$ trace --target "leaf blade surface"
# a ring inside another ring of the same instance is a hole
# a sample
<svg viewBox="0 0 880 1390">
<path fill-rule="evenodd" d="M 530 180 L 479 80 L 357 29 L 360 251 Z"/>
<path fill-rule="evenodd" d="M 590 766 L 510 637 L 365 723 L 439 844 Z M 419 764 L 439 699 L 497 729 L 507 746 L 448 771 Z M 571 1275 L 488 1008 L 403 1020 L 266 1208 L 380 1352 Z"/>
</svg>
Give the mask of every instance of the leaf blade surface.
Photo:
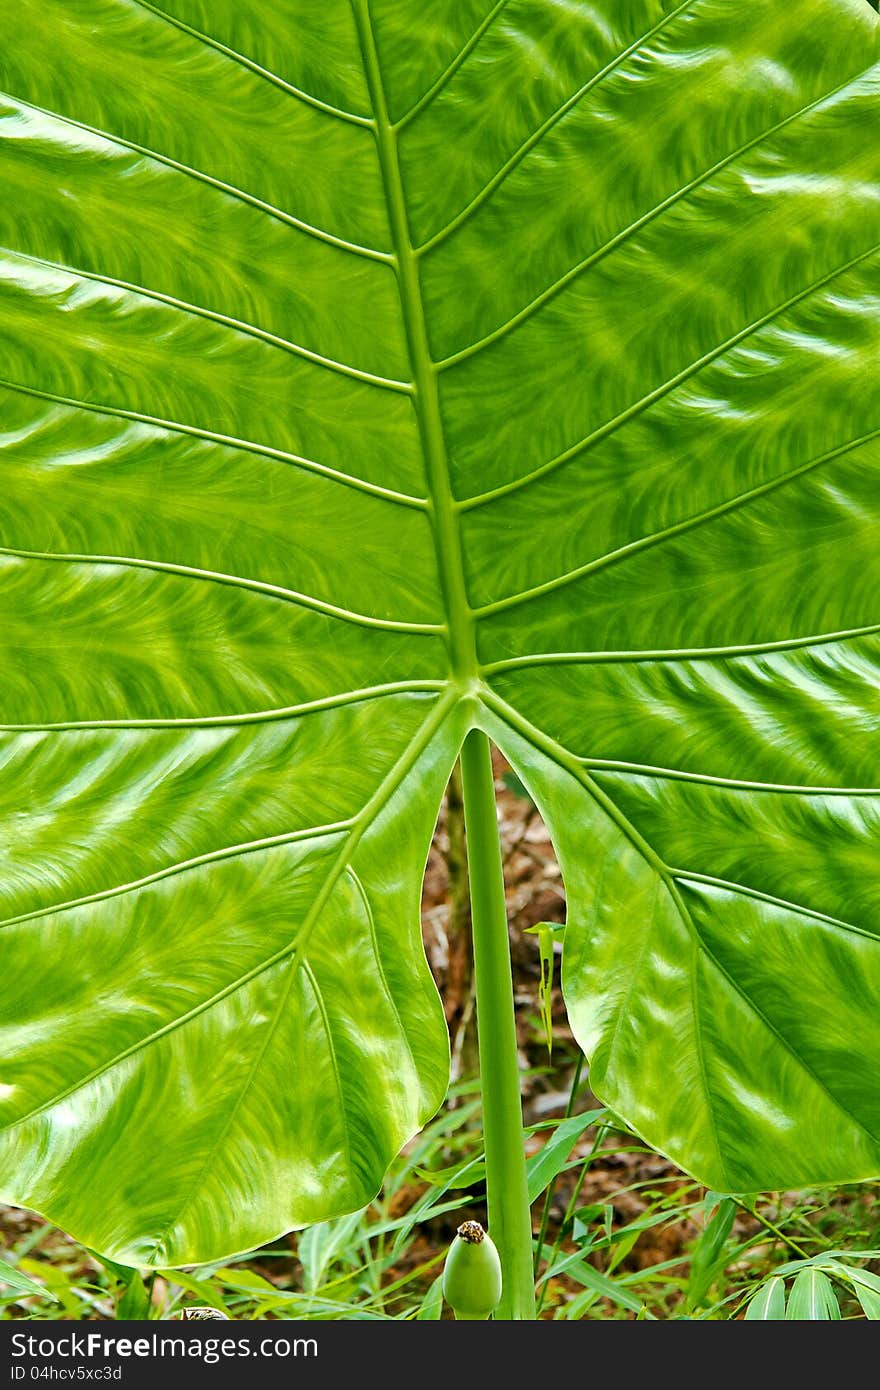
<svg viewBox="0 0 880 1390">
<path fill-rule="evenodd" d="M 873 848 L 880 805 L 873 740 L 880 659 L 876 540 L 880 423 L 867 381 L 878 355 L 877 22 L 854 0 L 727 6 L 647 0 L 583 10 L 474 0 L 427 15 L 407 0 L 218 4 L 100 2 L 87 19 L 52 0 L 17 7 L 0 65 L 0 292 L 3 302 L 0 598 L 8 676 L 0 693 L 5 988 L 0 1133 L 6 1199 L 35 1207 L 114 1257 L 165 1266 L 220 1257 L 370 1201 L 391 1156 L 443 1100 L 449 1044 L 418 934 L 418 889 L 440 795 L 467 727 L 482 725 L 514 765 L 551 826 L 570 901 L 562 982 L 600 1096 L 656 1146 L 721 1191 L 866 1177 L 880 1172 L 875 1058 L 852 1051 L 875 1017 L 880 955 Z"/>
</svg>

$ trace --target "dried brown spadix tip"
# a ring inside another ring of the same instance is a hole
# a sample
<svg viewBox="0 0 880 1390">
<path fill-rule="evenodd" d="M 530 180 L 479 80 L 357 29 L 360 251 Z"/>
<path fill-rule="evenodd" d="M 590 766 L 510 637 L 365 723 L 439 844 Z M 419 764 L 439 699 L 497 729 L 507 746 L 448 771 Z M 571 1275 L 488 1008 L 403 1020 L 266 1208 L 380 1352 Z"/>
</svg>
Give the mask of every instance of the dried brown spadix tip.
<svg viewBox="0 0 880 1390">
<path fill-rule="evenodd" d="M 484 1240 L 485 1236 L 485 1231 L 478 1221 L 468 1220 L 460 1225 L 457 1230 L 457 1234 L 460 1239 L 471 1244 L 478 1244 Z"/>
</svg>

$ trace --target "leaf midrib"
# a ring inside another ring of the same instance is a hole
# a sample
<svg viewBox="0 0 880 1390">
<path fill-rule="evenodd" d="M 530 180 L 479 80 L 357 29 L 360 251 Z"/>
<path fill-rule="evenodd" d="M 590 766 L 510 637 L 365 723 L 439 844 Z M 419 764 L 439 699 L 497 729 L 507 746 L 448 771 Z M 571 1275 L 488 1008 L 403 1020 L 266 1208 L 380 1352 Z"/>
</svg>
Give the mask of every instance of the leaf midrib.
<svg viewBox="0 0 880 1390">
<path fill-rule="evenodd" d="M 375 125 L 376 145 L 392 240 L 394 262 L 413 378 L 412 399 L 422 446 L 429 497 L 429 515 L 439 579 L 448 625 L 448 643 L 451 673 L 460 685 L 473 687 L 478 677 L 474 619 L 466 590 L 458 508 L 450 486 L 449 466 L 440 407 L 437 368 L 430 351 L 426 317 L 416 256 L 412 242 L 395 127 L 390 118 L 368 0 L 351 0 Z"/>
</svg>

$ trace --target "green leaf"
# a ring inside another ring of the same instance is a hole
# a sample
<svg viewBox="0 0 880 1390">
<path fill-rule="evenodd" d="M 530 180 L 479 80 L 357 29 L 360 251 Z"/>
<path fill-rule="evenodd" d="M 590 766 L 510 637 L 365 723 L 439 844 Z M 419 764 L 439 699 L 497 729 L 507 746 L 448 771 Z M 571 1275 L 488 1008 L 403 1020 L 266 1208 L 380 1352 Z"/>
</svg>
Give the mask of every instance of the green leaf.
<svg viewBox="0 0 880 1390">
<path fill-rule="evenodd" d="M 258 1294 L 267 1294 L 275 1295 L 280 1291 L 270 1282 L 250 1269 L 222 1268 L 216 1271 L 214 1277 L 228 1287 Z"/>
<path fill-rule="evenodd" d="M 597 1295 L 608 1299 L 615 1304 L 639 1315 L 644 1307 L 643 1302 L 622 1285 L 618 1280 L 610 1278 L 588 1263 L 578 1251 L 578 1254 L 561 1260 L 541 1277 L 542 1282 L 564 1272 Z"/>
<path fill-rule="evenodd" d="M 169 1273 L 170 1280 L 188 1293 L 194 1295 L 199 1304 L 214 1307 L 219 1311 L 228 1315 L 229 1311 L 215 1284 L 208 1278 L 200 1279 L 181 1271 L 175 1270 Z"/>
<path fill-rule="evenodd" d="M 581 1113 L 562 1120 L 550 1134 L 540 1150 L 526 1161 L 529 1201 L 533 1203 L 566 1166 L 572 1147 L 590 1126 L 601 1122 L 604 1117 L 604 1109 L 600 1108 Z"/>
<path fill-rule="evenodd" d="M 313 1292 L 322 1285 L 329 1269 L 338 1258 L 350 1250 L 352 1241 L 362 1229 L 364 1212 L 356 1211 L 336 1220 L 314 1225 L 302 1235 L 298 1243 L 298 1257 L 302 1265 L 303 1290 L 308 1293 Z"/>
<path fill-rule="evenodd" d="M 726 1253 L 726 1246 L 736 1214 L 736 1204 L 732 1198 L 715 1196 L 714 1207 L 694 1247 L 691 1259 L 687 1287 L 687 1308 L 692 1310 L 704 1302 L 714 1280 L 724 1267 L 729 1257 Z"/>
<path fill-rule="evenodd" d="M 597 1093 L 628 1126 L 707 1185 L 730 1193 L 868 1178 L 880 1171 L 877 719 L 880 678 L 877 527 L 878 355 L 878 18 L 862 0 L 598 0 L 589 6 L 400 0 L 20 1 L 5 14 L 0 69 L 0 471 L 0 912 L 0 1200 L 29 1206 L 114 1260 L 146 1267 L 210 1262 L 368 1204 L 392 1156 L 443 1102 L 449 1039 L 419 932 L 420 883 L 442 792 L 468 728 L 485 728 L 541 810 L 560 856 L 568 896 L 562 990 Z"/>
<path fill-rule="evenodd" d="M 416 1175 L 421 1179 L 444 1190 L 473 1187 L 485 1182 L 486 1176 L 485 1161 L 481 1158 L 451 1165 L 447 1168 L 430 1170 L 419 1167 L 415 1169 Z"/>
<path fill-rule="evenodd" d="M 880 1294 L 856 1281 L 854 1285 L 855 1292 L 867 1320 L 880 1320 Z"/>
<path fill-rule="evenodd" d="M 837 1278 L 848 1283 L 855 1293 L 868 1320 L 880 1320 L 880 1277 L 865 1269 L 835 1262 L 831 1267 Z"/>
<path fill-rule="evenodd" d="M 783 1320 L 785 1316 L 785 1282 L 780 1278 L 773 1276 L 764 1282 L 750 1300 L 745 1313 L 745 1320 Z"/>
<path fill-rule="evenodd" d="M 835 1266 L 837 1273 L 844 1271 L 848 1279 L 855 1284 L 860 1284 L 880 1294 L 880 1277 L 870 1271 L 855 1267 Z"/>
<path fill-rule="evenodd" d="M 786 1315 L 787 1320 L 840 1320 L 840 1308 L 831 1282 L 822 1271 L 813 1267 L 806 1267 L 799 1272 L 794 1281 L 788 1300 Z"/>
<path fill-rule="evenodd" d="M 41 1284 L 27 1276 L 15 1266 L 4 1260 L 0 1260 L 0 1286 L 5 1286 L 12 1289 L 18 1294 L 29 1296 L 35 1295 L 51 1303 L 58 1303 L 58 1298 Z"/>
<path fill-rule="evenodd" d="M 418 1320 L 441 1320 L 443 1299 L 442 1288 L 443 1276 L 441 1272 L 432 1282 L 423 1298 L 416 1316 Z"/>
<path fill-rule="evenodd" d="M 533 1202 L 568 1164 L 569 1155 L 574 1144 L 590 1126 L 605 1119 L 604 1107 L 572 1116 L 561 1121 L 551 1131 L 541 1148 L 526 1159 L 529 1201 Z M 443 1190 L 474 1187 L 486 1181 L 486 1165 L 481 1156 L 440 1170 L 415 1169 L 418 1177 Z"/>
<path fill-rule="evenodd" d="M 137 1270 L 132 1270 L 122 1297 L 118 1300 L 116 1315 L 119 1320 L 149 1320 L 151 1303 L 150 1293 L 141 1275 Z"/>
</svg>

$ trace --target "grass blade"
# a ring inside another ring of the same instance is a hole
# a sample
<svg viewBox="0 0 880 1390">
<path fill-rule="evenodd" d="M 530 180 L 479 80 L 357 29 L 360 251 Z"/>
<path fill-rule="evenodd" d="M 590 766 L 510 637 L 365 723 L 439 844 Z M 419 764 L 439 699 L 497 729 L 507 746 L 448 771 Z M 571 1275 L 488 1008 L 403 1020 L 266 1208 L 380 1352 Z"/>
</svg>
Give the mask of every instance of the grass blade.
<svg viewBox="0 0 880 1390">
<path fill-rule="evenodd" d="M 58 1298 L 43 1286 L 27 1276 L 16 1267 L 3 1260 L 0 1260 L 0 1284 L 5 1285 L 24 1295 L 37 1296 L 54 1303 L 59 1303 Z"/>
</svg>

